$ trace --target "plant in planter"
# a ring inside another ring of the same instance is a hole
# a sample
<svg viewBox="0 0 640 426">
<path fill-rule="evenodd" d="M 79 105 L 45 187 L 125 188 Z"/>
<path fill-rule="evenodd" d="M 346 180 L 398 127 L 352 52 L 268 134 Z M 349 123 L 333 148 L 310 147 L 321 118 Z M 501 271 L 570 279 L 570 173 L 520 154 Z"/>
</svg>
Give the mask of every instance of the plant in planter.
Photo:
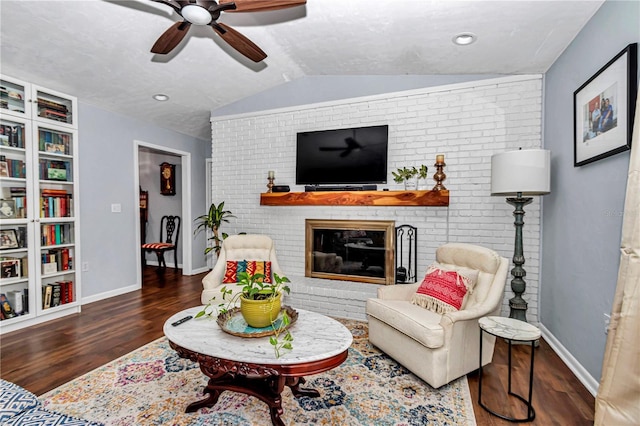
<svg viewBox="0 0 640 426">
<path fill-rule="evenodd" d="M 428 176 L 427 174 L 428 172 L 428 167 L 425 165 L 421 165 L 419 169 L 417 169 L 417 175 L 418 183 L 420 179 L 425 180 L 426 180 Z"/>
<path fill-rule="evenodd" d="M 405 190 L 410 190 L 417 189 L 419 179 L 426 179 L 428 169 L 426 165 L 421 165 L 419 169 L 414 166 L 410 168 L 405 167 L 399 168 L 395 171 L 391 171 L 395 182 L 400 183 L 404 182 Z"/>
<path fill-rule="evenodd" d="M 210 229 L 214 235 L 208 239 L 214 241 L 214 247 L 206 247 L 204 253 L 206 256 L 211 250 L 215 251 L 216 255 L 219 255 L 223 240 L 228 237 L 228 234 L 219 232 L 220 227 L 223 222 L 229 222 L 228 218 L 234 218 L 235 216 L 228 210 L 224 210 L 224 201 L 219 204 L 212 203 L 206 215 L 199 216 L 195 220 L 198 224 L 194 233 L 195 234 L 201 231 Z"/>
<path fill-rule="evenodd" d="M 265 274 L 250 274 L 246 272 L 239 272 L 237 286 L 241 286 L 241 291 L 235 293 L 224 285 L 220 290 L 223 302 L 216 305 L 217 297 L 212 298 L 208 304 L 201 311 L 196 314 L 195 318 L 217 314 L 223 314 L 240 304 L 240 311 L 247 324 L 255 328 L 272 327 L 274 335 L 270 337 L 270 343 L 274 348 L 276 357 L 279 358 L 283 349 L 291 350 L 293 338 L 290 332 L 287 328 L 291 322 L 286 310 L 282 310 L 281 302 L 283 292 L 290 293 L 290 288 L 285 284 L 290 282 L 289 278 L 273 273 L 273 283 L 264 282 Z M 276 324 L 281 311 L 282 316 L 277 327 Z"/>
</svg>

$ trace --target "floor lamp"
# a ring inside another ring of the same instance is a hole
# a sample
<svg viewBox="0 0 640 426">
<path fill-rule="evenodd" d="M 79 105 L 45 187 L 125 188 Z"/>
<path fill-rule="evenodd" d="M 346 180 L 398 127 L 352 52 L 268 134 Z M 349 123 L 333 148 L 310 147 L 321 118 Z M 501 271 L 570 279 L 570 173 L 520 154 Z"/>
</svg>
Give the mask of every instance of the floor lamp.
<svg viewBox="0 0 640 426">
<path fill-rule="evenodd" d="M 543 195 L 550 192 L 550 151 L 541 149 L 522 149 L 518 150 L 494 154 L 491 159 L 491 195 L 516 196 L 507 198 L 507 203 L 514 206 L 515 228 L 515 243 L 513 261 L 515 266 L 511 271 L 512 276 L 511 287 L 516 296 L 509 300 L 510 313 L 508 317 L 526 321 L 527 302 L 521 297 L 527 287 L 524 279 L 526 273 L 523 267 L 525 260 L 523 253 L 523 242 L 522 231 L 524 223 L 524 206 L 532 202 L 532 195 Z"/>
</svg>

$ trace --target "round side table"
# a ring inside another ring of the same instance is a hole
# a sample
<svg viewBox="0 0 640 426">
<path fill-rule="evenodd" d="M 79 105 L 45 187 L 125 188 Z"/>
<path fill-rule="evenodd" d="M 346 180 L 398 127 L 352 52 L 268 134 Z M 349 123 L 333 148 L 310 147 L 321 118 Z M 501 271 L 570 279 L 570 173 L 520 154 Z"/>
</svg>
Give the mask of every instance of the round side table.
<svg viewBox="0 0 640 426">
<path fill-rule="evenodd" d="M 505 420 L 513 422 L 529 422 L 534 420 L 535 416 L 535 411 L 532 405 L 532 396 L 533 384 L 535 343 L 541 336 L 540 330 L 536 327 L 526 322 L 517 319 L 495 316 L 487 316 L 479 319 L 478 323 L 480 328 L 480 355 L 478 403 L 484 409 L 490 413 Z M 523 418 L 515 418 L 504 415 L 490 409 L 482 403 L 482 378 L 483 374 L 482 359 L 482 350 L 483 332 L 485 332 L 508 341 L 508 394 L 517 398 L 526 404 L 527 410 L 527 417 Z M 531 354 L 529 380 L 528 400 L 512 391 L 511 386 L 512 364 L 512 341 L 531 342 Z"/>
</svg>

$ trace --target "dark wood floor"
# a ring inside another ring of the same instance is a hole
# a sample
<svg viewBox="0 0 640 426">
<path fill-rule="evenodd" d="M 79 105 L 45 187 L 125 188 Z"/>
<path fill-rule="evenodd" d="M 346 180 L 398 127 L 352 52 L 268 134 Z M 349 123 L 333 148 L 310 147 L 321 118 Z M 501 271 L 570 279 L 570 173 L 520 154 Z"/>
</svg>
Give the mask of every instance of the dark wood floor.
<svg viewBox="0 0 640 426">
<path fill-rule="evenodd" d="M 176 311 L 199 304 L 202 275 L 184 277 L 169 268 L 161 279 L 156 273 L 155 266 L 144 269 L 143 289 L 138 291 L 83 306 L 82 313 L 3 335 L 0 339 L 0 376 L 4 379 L 18 384 L 39 395 L 94 369 L 162 336 L 163 322 Z M 533 402 L 537 415 L 533 425 L 593 425 L 594 409 L 594 398 L 581 384 L 545 342 L 536 349 Z M 526 413 L 521 402 L 506 399 L 507 379 L 507 344 L 498 339 L 493 363 L 484 368 L 483 385 L 483 403 L 508 415 L 520 417 Z M 528 386 L 529 346 L 513 346 L 513 390 L 526 397 Z M 512 424 L 489 414 L 477 405 L 478 372 L 468 376 L 478 426 Z"/>
</svg>

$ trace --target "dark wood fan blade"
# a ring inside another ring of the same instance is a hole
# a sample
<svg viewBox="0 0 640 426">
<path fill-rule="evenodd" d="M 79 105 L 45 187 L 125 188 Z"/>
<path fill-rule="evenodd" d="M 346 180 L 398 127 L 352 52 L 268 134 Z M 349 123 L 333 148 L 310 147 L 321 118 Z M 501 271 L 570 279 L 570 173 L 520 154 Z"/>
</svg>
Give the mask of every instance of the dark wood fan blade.
<svg viewBox="0 0 640 426">
<path fill-rule="evenodd" d="M 232 28 L 222 23 L 216 23 L 211 25 L 211 26 L 229 45 L 248 58 L 255 62 L 259 62 L 267 57 L 266 53 L 259 48 L 259 47 L 246 37 Z"/>
<path fill-rule="evenodd" d="M 172 0 L 153 0 L 151 1 L 162 3 L 171 7 L 177 12 L 179 12 L 181 8 L 181 7 L 176 1 Z"/>
<path fill-rule="evenodd" d="M 191 24 L 185 20 L 181 22 L 177 22 L 173 25 L 160 36 L 153 46 L 151 50 L 152 53 L 161 54 L 166 54 L 173 50 L 182 40 L 186 34 Z"/>
<path fill-rule="evenodd" d="M 231 10 L 225 11 L 230 13 L 237 12 L 245 12 L 264 11 L 275 10 L 299 6 L 306 4 L 306 0 L 235 0 L 236 8 L 235 10 Z M 219 4 L 232 3 L 228 0 L 222 0 Z"/>
</svg>

